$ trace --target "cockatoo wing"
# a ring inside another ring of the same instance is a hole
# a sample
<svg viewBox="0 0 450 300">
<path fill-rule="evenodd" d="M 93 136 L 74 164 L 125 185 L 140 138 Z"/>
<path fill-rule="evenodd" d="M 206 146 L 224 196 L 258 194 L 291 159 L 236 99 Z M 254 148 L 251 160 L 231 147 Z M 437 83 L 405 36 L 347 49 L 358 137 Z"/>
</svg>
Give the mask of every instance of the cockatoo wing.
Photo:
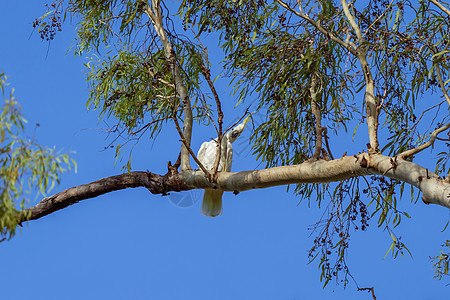
<svg viewBox="0 0 450 300">
<path fill-rule="evenodd" d="M 199 161 L 203 163 L 204 159 L 205 159 L 205 155 L 206 149 L 208 142 L 203 142 L 198 152 L 197 157 Z"/>
<path fill-rule="evenodd" d="M 232 171 L 231 170 L 233 156 L 233 152 L 232 145 L 230 142 L 227 142 L 226 156 L 225 169 L 228 172 Z"/>
</svg>

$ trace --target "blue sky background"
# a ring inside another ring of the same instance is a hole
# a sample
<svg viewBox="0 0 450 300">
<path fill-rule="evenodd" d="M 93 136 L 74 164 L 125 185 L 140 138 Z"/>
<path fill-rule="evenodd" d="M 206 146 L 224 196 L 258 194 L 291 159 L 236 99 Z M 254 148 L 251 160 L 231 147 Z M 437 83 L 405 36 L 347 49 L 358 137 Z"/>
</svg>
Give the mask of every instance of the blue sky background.
<svg viewBox="0 0 450 300">
<path fill-rule="evenodd" d="M 297 299 L 372 299 L 368 292 L 358 292 L 351 282 L 346 290 L 331 283 L 323 290 L 317 263 L 308 264 L 307 255 L 313 241 L 308 227 L 318 221 L 322 212 L 312 199 L 301 203 L 283 187 L 240 193 L 237 197 L 230 193 L 224 194 L 224 214 L 216 218 L 207 218 L 199 214 L 201 193 L 197 191 L 166 197 L 151 194 L 144 188 L 119 191 L 84 201 L 36 221 L 28 222 L 14 239 L 0 244 L 0 299 Z M 78 172 L 64 173 L 61 184 L 53 192 L 120 173 L 120 163 L 114 168 L 114 150 L 104 151 L 109 142 L 105 129 L 107 125 L 97 120 L 97 112 L 85 109 L 88 92 L 85 78 L 84 57 L 75 57 L 69 50 L 74 37 L 74 24 L 67 22 L 50 46 L 32 34 L 32 20 L 46 12 L 42 3 L 35 1 L 3 1 L 0 10 L 0 35 L 2 39 L 0 50 L 0 69 L 6 73 L 28 121 L 28 132 L 31 137 L 36 123 L 40 124 L 36 134 L 38 143 L 66 151 L 74 151 L 73 158 L 78 162 Z M 413 219 L 403 221 L 396 231 L 412 252 L 413 258 L 407 256 L 394 260 L 389 256 L 383 258 L 391 243 L 390 235 L 376 227 L 376 220 L 371 221 L 368 232 L 355 232 L 351 237 L 351 247 L 347 261 L 360 287 L 375 287 L 377 299 L 447 299 L 450 292 L 449 279 L 435 281 L 428 256 L 437 254 L 442 243 L 449 238 L 448 231 L 441 232 L 450 215 L 448 210 L 438 206 L 411 203 L 407 194 L 399 207 L 411 215 Z M 133 169 L 165 174 L 168 160 L 175 161 L 179 151 L 179 139 L 174 128 L 166 128 L 156 143 L 142 140 L 134 151 Z M 248 130 L 234 148 L 238 153 L 233 164 L 233 171 L 255 169 L 259 165 L 244 142 L 249 134 Z M 205 131 L 195 124 L 192 148 L 198 149 L 202 141 L 211 137 L 211 130 Z M 225 118 L 230 124 L 244 109 L 233 110 L 230 100 Z M 349 152 L 351 137 L 343 137 L 338 148 Z M 195 204 L 182 208 L 173 203 L 192 200 Z M 228 93 L 224 82 L 217 87 L 221 93 Z M 359 130 L 360 137 L 365 137 L 365 132 Z M 363 149 L 359 144 L 355 153 Z M 40 197 L 31 200 L 36 204 Z M 429 152 L 421 155 L 432 157 Z"/>
</svg>

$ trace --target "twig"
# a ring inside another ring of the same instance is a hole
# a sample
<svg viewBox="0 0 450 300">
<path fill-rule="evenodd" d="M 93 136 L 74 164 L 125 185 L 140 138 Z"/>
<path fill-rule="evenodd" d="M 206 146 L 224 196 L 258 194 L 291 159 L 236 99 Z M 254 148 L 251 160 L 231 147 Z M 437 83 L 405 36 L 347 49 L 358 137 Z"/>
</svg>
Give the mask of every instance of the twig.
<svg viewBox="0 0 450 300">
<path fill-rule="evenodd" d="M 442 4 L 435 0 L 430 0 L 430 2 L 431 2 L 437 6 L 445 13 L 450 16 L 450 11 L 442 5 Z"/>
<path fill-rule="evenodd" d="M 445 97 L 445 98 L 449 105 L 450 105 L 450 98 L 445 88 L 445 84 L 442 78 L 441 72 L 440 69 L 438 61 L 436 64 L 436 71 L 438 79 L 439 84 L 442 91 Z"/>
<path fill-rule="evenodd" d="M 376 297 L 374 293 L 374 287 L 367 287 L 365 288 L 358 288 L 358 291 L 362 291 L 366 290 L 371 292 L 372 294 L 372 296 L 373 300 L 376 300 Z"/>
<path fill-rule="evenodd" d="M 325 140 L 325 144 L 327 149 L 327 151 L 331 159 L 334 160 L 334 158 L 332 154 L 329 146 L 328 139 L 329 139 L 327 135 L 327 129 L 326 127 L 322 127 L 324 140 Z"/>
<path fill-rule="evenodd" d="M 201 69 L 202 73 L 206 80 L 214 97 L 216 103 L 218 115 L 218 142 L 215 161 L 213 171 L 213 177 L 216 178 L 217 176 L 218 169 L 220 162 L 222 146 L 223 132 L 222 134 L 223 118 L 223 113 L 221 107 L 221 103 L 219 97 L 211 79 L 210 72 L 209 68 L 202 64 Z M 208 59 L 206 47 L 205 49 L 206 63 L 208 65 Z"/>
<path fill-rule="evenodd" d="M 225 130 L 224 134 L 226 134 L 229 130 L 233 128 L 243 120 L 241 119 L 245 119 L 243 118 L 249 113 L 250 105 L 246 110 L 241 118 Z"/>
<path fill-rule="evenodd" d="M 147 128 L 155 123 L 162 121 L 163 121 L 167 118 L 162 118 L 154 120 L 149 123 L 148 123 L 141 128 L 136 131 L 132 132 L 130 132 L 130 135 L 135 135 L 145 129 L 147 129 Z"/>
<path fill-rule="evenodd" d="M 420 152 L 434 144 L 437 135 L 442 132 L 450 128 L 450 123 L 447 124 L 435 130 L 431 135 L 429 141 L 416 147 L 416 148 L 405 151 L 398 155 L 400 158 L 405 159 Z"/>
<path fill-rule="evenodd" d="M 161 78 L 155 76 L 155 74 L 151 69 L 150 67 L 146 70 L 152 78 L 155 79 L 161 83 L 172 88 L 175 88 L 175 86 L 174 84 L 167 81 Z"/>
<path fill-rule="evenodd" d="M 381 19 L 386 12 L 390 10 L 389 9 L 392 4 L 394 0 L 391 0 L 390 4 L 389 4 L 384 12 L 373 22 L 372 23 L 366 30 L 363 36 L 364 37 L 369 31 L 374 24 Z"/>
<path fill-rule="evenodd" d="M 199 167 L 205 174 L 209 181 L 210 180 L 211 182 L 212 178 L 211 173 L 209 173 L 203 165 L 198 159 L 192 150 L 187 142 L 181 129 L 178 122 L 176 114 L 176 109 L 174 109 L 173 118 L 176 128 L 180 136 L 182 142 L 192 157 Z"/>
<path fill-rule="evenodd" d="M 347 43 L 337 37 L 332 33 L 327 30 L 318 23 L 312 19 L 306 14 L 297 11 L 290 7 L 288 4 L 281 0 L 276 0 L 280 5 L 296 15 L 300 17 L 305 20 L 312 25 L 323 34 L 346 49 L 351 53 L 356 56 L 357 56 L 357 51 L 353 48 L 352 47 L 351 43 Z"/>
<path fill-rule="evenodd" d="M 413 126 L 411 128 L 409 132 L 413 132 L 410 134 L 414 134 L 415 130 L 415 129 L 426 112 L 431 110 L 441 105 L 446 101 L 444 100 L 439 103 L 435 105 L 424 110 L 421 115 L 417 120 Z"/>
</svg>

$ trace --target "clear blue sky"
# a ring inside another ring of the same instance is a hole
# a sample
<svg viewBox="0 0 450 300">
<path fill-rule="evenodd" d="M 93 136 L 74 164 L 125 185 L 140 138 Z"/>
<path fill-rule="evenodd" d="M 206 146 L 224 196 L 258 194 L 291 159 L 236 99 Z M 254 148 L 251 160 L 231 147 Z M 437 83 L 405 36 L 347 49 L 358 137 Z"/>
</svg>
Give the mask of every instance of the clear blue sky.
<svg viewBox="0 0 450 300">
<path fill-rule="evenodd" d="M 307 253 L 313 241 L 307 228 L 319 219 L 321 212 L 312 198 L 310 208 L 306 201 L 297 205 L 298 200 L 283 187 L 224 195 L 224 214 L 216 219 L 200 216 L 200 193 L 193 192 L 172 198 L 153 195 L 143 188 L 116 192 L 85 201 L 36 221 L 29 222 L 13 240 L 0 244 L 0 299 L 289 299 L 372 299 L 367 292 L 358 292 L 351 282 L 347 289 L 331 284 L 322 290 L 317 263 L 307 264 Z M 75 151 L 73 158 L 78 162 L 78 172 L 64 174 L 61 184 L 53 192 L 120 173 L 120 164 L 114 168 L 114 151 L 102 151 L 109 142 L 104 129 L 107 125 L 98 121 L 96 112 L 88 112 L 85 105 L 88 93 L 83 64 L 85 60 L 68 52 L 74 37 L 74 24 L 66 23 L 51 45 L 40 41 L 36 33 L 30 37 L 33 19 L 46 12 L 40 1 L 3 1 L 0 10 L 0 33 L 2 40 L 0 51 L 0 69 L 6 73 L 27 118 L 30 137 L 37 122 L 41 125 L 36 131 L 38 143 L 66 151 Z M 403 222 L 397 229 L 414 256 L 394 259 L 383 258 L 391 242 L 389 235 L 376 227 L 376 220 L 371 221 L 369 231 L 352 234 L 348 263 L 360 287 L 374 286 L 377 299 L 449 299 L 450 289 L 449 280 L 435 281 L 428 256 L 435 255 L 449 234 L 441 231 L 449 217 L 449 210 L 437 206 L 411 203 L 407 195 L 400 206 L 413 217 Z M 167 128 L 156 143 L 142 140 L 134 152 L 133 169 L 165 174 L 168 160 L 175 160 L 179 151 L 178 136 L 173 128 Z M 259 165 L 244 143 L 236 143 L 241 148 L 233 164 L 233 171 L 253 169 Z M 183 196 L 193 196 L 198 201 L 185 209 L 173 204 Z M 211 136 L 196 125 L 193 148 Z M 230 122 L 243 110 L 232 111 L 229 107 L 226 119 Z M 226 94 L 226 85 L 220 85 L 219 90 Z M 32 198 L 34 204 L 40 198 Z"/>
</svg>

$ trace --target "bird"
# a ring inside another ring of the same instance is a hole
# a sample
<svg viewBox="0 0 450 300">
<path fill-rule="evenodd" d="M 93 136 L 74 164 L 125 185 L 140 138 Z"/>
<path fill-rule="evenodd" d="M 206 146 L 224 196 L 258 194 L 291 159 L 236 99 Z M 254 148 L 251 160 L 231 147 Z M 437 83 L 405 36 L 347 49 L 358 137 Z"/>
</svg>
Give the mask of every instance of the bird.
<svg viewBox="0 0 450 300">
<path fill-rule="evenodd" d="M 222 137 L 220 162 L 218 167 L 218 171 L 223 171 L 230 172 L 232 163 L 233 154 L 232 143 L 240 136 L 244 129 L 250 118 L 250 115 L 238 125 L 228 132 Z M 222 190 L 212 189 L 205 189 L 204 192 L 201 209 L 201 214 L 210 217 L 215 217 L 222 214 L 222 196 L 224 192 Z M 216 153 L 218 146 L 218 137 L 216 139 L 203 143 L 200 148 L 197 155 L 198 160 L 201 162 L 207 171 L 213 171 L 216 157 Z"/>
</svg>

